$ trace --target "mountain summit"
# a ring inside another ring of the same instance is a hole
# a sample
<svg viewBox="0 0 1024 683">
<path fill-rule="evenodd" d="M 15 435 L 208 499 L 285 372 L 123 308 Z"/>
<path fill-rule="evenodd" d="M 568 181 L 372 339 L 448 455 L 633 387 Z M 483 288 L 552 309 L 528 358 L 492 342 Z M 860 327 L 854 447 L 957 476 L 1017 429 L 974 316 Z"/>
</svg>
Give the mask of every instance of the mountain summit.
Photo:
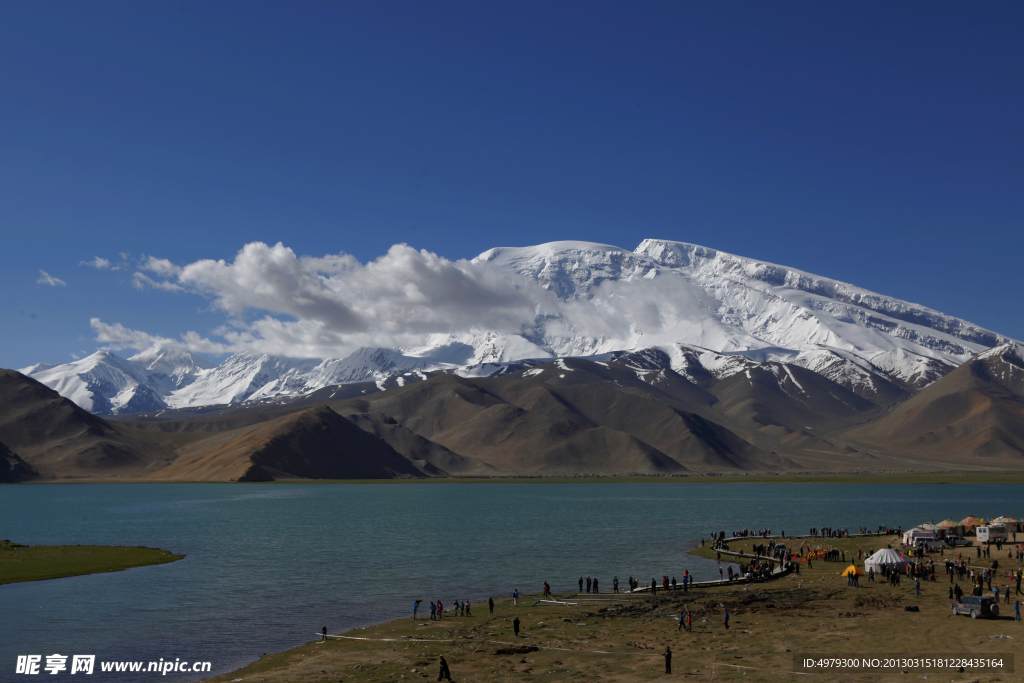
<svg viewBox="0 0 1024 683">
<path fill-rule="evenodd" d="M 473 329 L 423 335 L 419 342 L 400 349 L 362 348 L 325 359 L 303 359 L 239 352 L 217 365 L 184 350 L 157 346 L 126 359 L 105 350 L 69 364 L 40 364 L 21 370 L 96 414 L 120 414 L 303 395 L 337 384 L 373 381 L 382 390 L 386 381 L 420 381 L 437 369 L 471 377 L 509 372 L 525 361 L 534 363 L 569 357 L 588 357 L 600 360 L 645 349 L 657 350 L 666 367 L 688 378 L 706 373 L 717 381 L 766 363 L 776 363 L 770 373 L 811 371 L 875 403 L 892 404 L 935 382 L 976 354 L 1013 340 L 953 316 L 803 271 L 682 242 L 646 239 L 633 252 L 615 246 L 583 242 L 556 242 L 530 247 L 498 247 L 482 253 L 471 263 L 538 293 L 538 314 L 515 332 Z"/>
</svg>

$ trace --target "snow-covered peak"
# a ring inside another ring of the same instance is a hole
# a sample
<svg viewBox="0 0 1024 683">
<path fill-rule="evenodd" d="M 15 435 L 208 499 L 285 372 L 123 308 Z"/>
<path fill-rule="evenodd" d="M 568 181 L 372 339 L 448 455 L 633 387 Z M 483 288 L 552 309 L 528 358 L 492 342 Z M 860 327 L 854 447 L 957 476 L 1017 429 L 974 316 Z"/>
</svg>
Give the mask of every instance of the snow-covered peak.
<svg viewBox="0 0 1024 683">
<path fill-rule="evenodd" d="M 986 347 L 1010 341 L 1007 337 L 929 308 L 876 293 L 853 285 L 788 267 L 735 255 L 684 242 L 646 239 L 637 247 L 636 251 L 665 267 L 691 270 L 711 274 L 721 279 L 737 278 L 781 288 L 788 288 L 881 314 L 889 318 L 938 331 L 971 344 Z M 962 352 L 948 348 L 962 356 Z"/>
</svg>

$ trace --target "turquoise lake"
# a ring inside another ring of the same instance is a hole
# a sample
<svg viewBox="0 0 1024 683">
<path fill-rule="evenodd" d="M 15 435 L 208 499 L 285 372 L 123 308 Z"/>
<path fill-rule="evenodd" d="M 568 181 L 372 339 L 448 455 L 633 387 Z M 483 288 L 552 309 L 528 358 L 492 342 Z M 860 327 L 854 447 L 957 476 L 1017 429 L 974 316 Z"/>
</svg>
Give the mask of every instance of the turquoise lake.
<svg viewBox="0 0 1024 683">
<path fill-rule="evenodd" d="M 718 576 L 718 563 L 686 555 L 710 531 L 763 527 L 803 535 L 812 526 L 847 527 L 914 524 L 968 516 L 1022 516 L 1024 485 L 672 484 L 213 484 L 33 485 L 0 487 L 0 537 L 27 544 L 101 544 L 156 547 L 188 555 L 180 562 L 122 572 L 0 586 L 0 680 L 13 680 L 18 654 L 95 654 L 98 660 L 208 659 L 217 675 L 271 653 L 308 642 L 324 624 L 333 633 L 409 615 L 414 599 L 469 600 L 475 603 L 520 592 L 537 593 L 546 579 L 555 591 L 574 589 L 580 575 L 598 576 L 603 590 L 610 590 L 612 578 L 680 576 L 686 568 L 699 579 Z M 201 675 L 103 674 L 98 671 L 87 680 L 190 681 Z M 66 672 L 44 678 L 77 680 Z"/>
</svg>

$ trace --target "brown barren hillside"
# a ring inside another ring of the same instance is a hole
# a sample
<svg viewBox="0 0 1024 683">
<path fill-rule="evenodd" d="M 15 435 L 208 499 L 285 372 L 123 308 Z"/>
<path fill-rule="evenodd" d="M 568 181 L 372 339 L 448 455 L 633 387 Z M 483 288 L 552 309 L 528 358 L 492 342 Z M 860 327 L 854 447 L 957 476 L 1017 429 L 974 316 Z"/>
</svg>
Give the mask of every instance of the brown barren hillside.
<svg viewBox="0 0 1024 683">
<path fill-rule="evenodd" d="M 686 471 L 682 465 L 653 447 L 621 431 L 594 424 L 572 413 L 553 409 L 527 410 L 506 402 L 477 383 L 454 375 L 441 375 L 424 382 L 386 392 L 363 399 L 372 409 L 390 417 L 422 436 L 444 446 L 453 452 L 474 457 L 506 472 L 552 475 L 575 474 L 669 473 Z"/>
<path fill-rule="evenodd" d="M 139 440 L 118 426 L 89 413 L 42 384 L 15 371 L 0 369 L 0 441 L 29 468 L 42 478 L 120 478 L 140 476 L 163 467 L 174 459 L 174 454 L 167 449 Z M 21 467 L 22 479 L 32 475 Z"/>
<path fill-rule="evenodd" d="M 153 479 L 170 480 L 220 481 L 268 481 L 278 479 L 381 479 L 418 477 L 443 474 L 440 470 L 428 464 L 422 469 L 398 453 L 382 440 L 368 433 L 326 406 L 319 406 L 253 426 L 221 434 L 185 447 L 180 456 L 172 465 L 153 475 Z"/>
<path fill-rule="evenodd" d="M 1024 463 L 1024 355 L 1020 346 L 1012 343 L 1000 346 L 979 355 L 924 389 L 880 419 L 848 432 L 846 438 L 930 459 L 969 464 L 989 463 L 994 466 L 1018 466 Z"/>
</svg>

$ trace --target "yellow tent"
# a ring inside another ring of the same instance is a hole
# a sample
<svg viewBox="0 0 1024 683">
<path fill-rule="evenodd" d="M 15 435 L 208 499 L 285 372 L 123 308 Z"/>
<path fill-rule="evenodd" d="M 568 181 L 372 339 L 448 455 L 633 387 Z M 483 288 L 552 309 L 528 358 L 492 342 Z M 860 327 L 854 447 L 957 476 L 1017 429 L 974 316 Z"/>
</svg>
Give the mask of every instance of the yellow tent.
<svg viewBox="0 0 1024 683">
<path fill-rule="evenodd" d="M 850 565 L 841 575 L 843 576 L 858 575 L 864 575 L 864 572 L 859 568 L 854 565 Z"/>
</svg>

